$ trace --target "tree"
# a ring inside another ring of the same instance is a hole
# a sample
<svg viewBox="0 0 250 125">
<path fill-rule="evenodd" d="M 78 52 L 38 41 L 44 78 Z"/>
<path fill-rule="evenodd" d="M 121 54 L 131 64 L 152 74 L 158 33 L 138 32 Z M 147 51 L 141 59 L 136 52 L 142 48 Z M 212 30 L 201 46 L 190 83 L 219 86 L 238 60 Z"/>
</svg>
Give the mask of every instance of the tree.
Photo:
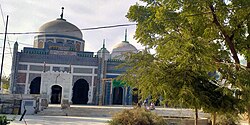
<svg viewBox="0 0 250 125">
<path fill-rule="evenodd" d="M 136 82 L 142 95 L 149 94 L 158 96 L 160 94 L 169 99 L 173 99 L 174 103 L 184 99 L 192 101 L 186 103 L 191 107 L 195 108 L 206 107 L 212 111 L 220 111 L 220 107 L 213 105 L 204 106 L 204 101 L 197 93 L 198 90 L 196 85 L 202 82 L 210 85 L 213 83 L 207 82 L 215 79 L 207 76 L 207 72 L 218 71 L 222 74 L 222 79 L 226 79 L 224 86 L 230 85 L 235 88 L 239 89 L 242 98 L 245 102 L 246 109 L 248 109 L 250 102 L 246 95 L 250 93 L 248 85 L 250 80 L 243 82 L 241 80 L 249 79 L 240 72 L 247 72 L 250 67 L 249 44 L 250 37 L 248 32 L 250 25 L 249 21 L 250 9 L 250 1 L 240 0 L 229 0 L 225 1 L 219 0 L 207 0 L 203 1 L 197 0 L 188 1 L 174 0 L 141 0 L 145 5 L 138 4 L 131 6 L 127 16 L 130 21 L 137 22 L 137 26 L 135 38 L 143 45 L 147 46 L 149 50 L 154 48 L 156 52 L 153 56 L 145 52 L 130 58 L 135 61 L 128 62 L 132 68 L 122 77 L 125 79 L 130 77 L 129 83 L 132 85 Z M 239 99 L 233 96 L 233 92 L 226 87 L 222 87 L 223 89 L 217 94 L 222 95 L 228 95 L 220 101 L 226 101 L 231 99 L 235 100 L 235 105 L 239 105 Z M 243 54 L 249 65 L 245 68 L 241 68 L 238 54 Z M 217 89 L 219 85 L 212 91 L 207 91 L 213 93 Z M 205 99 L 213 98 L 208 96 Z M 143 61 L 139 59 L 147 59 Z M 239 109 L 234 111 L 240 111 Z"/>
<path fill-rule="evenodd" d="M 204 111 L 210 112 L 215 114 L 217 112 L 222 113 L 235 113 L 239 108 L 238 103 L 240 99 L 233 97 L 233 93 L 230 89 L 221 88 L 213 83 L 211 82 L 212 78 L 208 76 L 207 71 L 202 72 L 200 69 L 195 67 L 196 63 L 190 63 L 189 66 L 191 67 L 182 66 L 178 64 L 166 62 L 164 60 L 160 60 L 149 53 L 144 51 L 136 54 L 132 55 L 128 58 L 128 62 L 122 64 L 130 67 L 125 74 L 121 75 L 120 78 L 125 81 L 129 85 L 137 88 L 141 92 L 140 95 L 142 99 L 146 99 L 150 94 L 155 102 L 159 95 L 163 97 L 165 104 L 167 101 L 168 105 L 186 107 L 195 109 L 196 113 L 196 123 L 197 125 L 198 113 L 198 109 L 203 108 Z M 222 92 L 227 91 L 227 94 Z"/>
<path fill-rule="evenodd" d="M 8 77 L 4 76 L 3 75 L 2 80 L 3 86 L 2 84 L 3 89 L 8 89 L 9 87 L 10 82 L 9 84 L 10 78 Z"/>
</svg>

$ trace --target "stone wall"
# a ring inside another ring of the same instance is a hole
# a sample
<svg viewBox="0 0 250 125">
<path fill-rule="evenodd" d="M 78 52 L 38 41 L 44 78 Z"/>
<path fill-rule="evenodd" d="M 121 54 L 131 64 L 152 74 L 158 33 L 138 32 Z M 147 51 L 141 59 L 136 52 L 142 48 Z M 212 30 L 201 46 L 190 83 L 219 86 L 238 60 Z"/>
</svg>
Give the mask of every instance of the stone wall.
<svg viewBox="0 0 250 125">
<path fill-rule="evenodd" d="M 40 95 L 32 94 L 34 95 L 26 94 L 0 94 L 0 114 L 20 114 L 21 110 L 21 106 L 22 100 L 36 100 L 38 101 L 40 97 Z M 36 108 L 38 112 L 38 104 Z"/>
<path fill-rule="evenodd" d="M 62 96 L 61 100 L 70 100 L 72 91 L 72 87 L 71 85 L 72 79 L 72 75 L 70 73 L 64 72 L 46 72 L 41 75 L 41 90 L 42 90 L 41 94 L 46 95 L 47 95 L 47 100 L 50 100 L 51 92 L 51 87 L 54 85 L 58 85 L 62 87 Z"/>
<path fill-rule="evenodd" d="M 194 125 L 195 120 L 193 119 L 189 119 L 185 118 L 187 119 L 179 118 L 165 118 L 166 121 L 168 125 Z M 199 119 L 198 121 L 198 125 L 208 125 L 208 119 L 204 119 L 206 118 L 202 119 Z"/>
</svg>

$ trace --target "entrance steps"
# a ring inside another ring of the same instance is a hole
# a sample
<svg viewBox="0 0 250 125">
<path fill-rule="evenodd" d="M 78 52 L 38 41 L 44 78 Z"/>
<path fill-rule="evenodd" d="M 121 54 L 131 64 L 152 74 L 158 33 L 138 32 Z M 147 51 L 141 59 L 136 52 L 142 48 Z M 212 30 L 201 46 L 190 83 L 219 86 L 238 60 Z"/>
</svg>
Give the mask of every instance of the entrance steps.
<svg viewBox="0 0 250 125">
<path fill-rule="evenodd" d="M 50 105 L 45 109 L 43 109 L 43 111 L 38 112 L 37 115 L 48 116 L 74 116 L 91 117 L 110 117 L 115 113 L 120 111 L 124 109 L 130 109 L 133 107 L 129 106 L 99 106 L 81 105 L 71 105 L 70 108 L 66 109 L 61 109 L 61 105 Z"/>
<path fill-rule="evenodd" d="M 37 115 L 48 116 L 72 116 L 91 117 L 112 117 L 112 115 L 124 109 L 131 109 L 134 107 L 130 106 L 106 106 L 101 106 L 81 105 L 71 105 L 70 108 L 66 109 L 61 109 L 61 105 L 54 105 L 50 104 L 47 108 L 42 111 L 38 112 Z M 164 108 L 156 107 L 156 109 L 150 111 L 157 113 L 157 114 L 165 117 L 178 118 L 188 118 L 193 117 L 195 113 L 194 112 L 192 109 L 188 109 L 172 108 Z M 199 117 L 202 118 L 206 118 L 210 117 L 210 115 L 201 111 L 199 111 Z"/>
<path fill-rule="evenodd" d="M 66 115 L 64 111 L 61 109 L 60 105 L 56 106 L 57 105 L 53 106 L 50 106 L 37 113 L 38 115 L 47 116 L 65 116 Z"/>
</svg>

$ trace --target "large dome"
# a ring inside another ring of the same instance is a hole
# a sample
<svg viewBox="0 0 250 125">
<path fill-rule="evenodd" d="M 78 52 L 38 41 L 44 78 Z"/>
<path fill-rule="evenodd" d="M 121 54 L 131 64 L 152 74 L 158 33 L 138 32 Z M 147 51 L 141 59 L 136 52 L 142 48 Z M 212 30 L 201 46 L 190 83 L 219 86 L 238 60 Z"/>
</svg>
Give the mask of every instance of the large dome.
<svg viewBox="0 0 250 125">
<path fill-rule="evenodd" d="M 59 18 L 59 19 L 54 20 L 46 23 L 42 25 L 39 29 L 39 32 L 46 32 L 44 33 L 40 33 L 43 34 L 50 34 L 63 35 L 73 37 L 80 39 L 82 39 L 82 34 L 81 30 L 74 25 L 68 22 L 64 19 Z"/>
<path fill-rule="evenodd" d="M 111 58 L 114 59 L 118 58 L 119 59 L 123 59 L 122 55 L 126 53 L 131 52 L 136 53 L 137 51 L 136 47 L 135 47 L 127 41 L 123 41 L 119 43 L 114 46 L 111 54 Z"/>
</svg>

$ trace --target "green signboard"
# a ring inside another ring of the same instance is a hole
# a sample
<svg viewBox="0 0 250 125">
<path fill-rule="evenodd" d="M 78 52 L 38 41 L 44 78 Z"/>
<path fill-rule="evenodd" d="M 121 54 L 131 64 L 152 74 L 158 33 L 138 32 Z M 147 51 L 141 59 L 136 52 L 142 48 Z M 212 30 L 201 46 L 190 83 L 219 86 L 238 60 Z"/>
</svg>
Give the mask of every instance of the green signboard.
<svg viewBox="0 0 250 125">
<path fill-rule="evenodd" d="M 122 81 L 117 80 L 113 80 L 113 88 L 116 87 L 122 87 L 126 85 L 126 83 Z"/>
</svg>

